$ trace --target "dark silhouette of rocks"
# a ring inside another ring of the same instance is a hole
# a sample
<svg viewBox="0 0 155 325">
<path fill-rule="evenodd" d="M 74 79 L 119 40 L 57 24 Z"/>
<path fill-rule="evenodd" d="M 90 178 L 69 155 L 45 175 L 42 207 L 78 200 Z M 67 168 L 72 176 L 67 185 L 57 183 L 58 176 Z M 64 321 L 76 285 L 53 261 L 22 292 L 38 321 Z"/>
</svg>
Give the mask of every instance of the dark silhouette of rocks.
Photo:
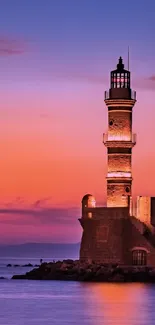
<svg viewBox="0 0 155 325">
<path fill-rule="evenodd" d="M 90 264 L 88 263 L 82 263 L 79 261 L 67 260 L 63 260 L 65 261 L 60 261 L 47 263 L 43 263 L 38 267 L 23 275 L 14 275 L 11 279 L 18 279 L 41 280 L 55 280 L 78 281 L 103 282 L 155 282 L 155 268 L 150 267 L 134 266 L 120 266 L 116 264 L 108 265 L 103 263 L 99 264 L 95 263 Z"/>
<path fill-rule="evenodd" d="M 39 267 L 39 265 L 34 265 L 30 263 L 24 265 L 14 264 L 16 265 L 8 264 L 7 263 L 7 267 Z"/>
</svg>

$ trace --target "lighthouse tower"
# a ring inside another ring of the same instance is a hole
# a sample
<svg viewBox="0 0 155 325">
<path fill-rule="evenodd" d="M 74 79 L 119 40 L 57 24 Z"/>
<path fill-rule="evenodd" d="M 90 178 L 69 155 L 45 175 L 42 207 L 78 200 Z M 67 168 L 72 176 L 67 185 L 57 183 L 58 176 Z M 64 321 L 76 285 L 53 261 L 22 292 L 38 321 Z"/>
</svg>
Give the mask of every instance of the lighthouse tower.
<svg viewBox="0 0 155 325">
<path fill-rule="evenodd" d="M 132 149 L 136 142 L 136 135 L 132 133 L 132 109 L 136 101 L 136 91 L 131 90 L 130 83 L 130 71 L 124 69 L 124 65 L 121 56 L 117 65 L 117 70 L 111 71 L 111 76 L 110 87 L 109 91 L 105 91 L 105 102 L 108 108 L 108 132 L 103 135 L 103 142 L 107 149 L 108 162 L 107 181 L 107 207 L 127 207 L 129 203 L 129 198 L 132 192 Z"/>
</svg>

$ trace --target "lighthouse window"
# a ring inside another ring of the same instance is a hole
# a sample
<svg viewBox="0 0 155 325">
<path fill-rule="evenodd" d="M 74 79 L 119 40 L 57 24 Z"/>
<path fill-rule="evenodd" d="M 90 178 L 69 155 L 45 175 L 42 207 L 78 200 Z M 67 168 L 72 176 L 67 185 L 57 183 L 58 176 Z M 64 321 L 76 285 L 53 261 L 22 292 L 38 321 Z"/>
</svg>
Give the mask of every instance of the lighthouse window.
<svg viewBox="0 0 155 325">
<path fill-rule="evenodd" d="M 129 193 L 130 192 L 130 188 L 128 187 L 126 187 L 126 192 Z"/>
<path fill-rule="evenodd" d="M 113 121 L 111 120 L 109 123 L 110 127 L 111 126 L 113 125 Z"/>
<path fill-rule="evenodd" d="M 92 212 L 88 212 L 88 218 L 91 219 L 92 217 Z"/>
<path fill-rule="evenodd" d="M 147 265 L 147 255 L 146 251 L 142 250 L 134 250 L 132 253 L 132 264 L 134 265 L 138 265 L 142 266 L 143 265 Z"/>
</svg>

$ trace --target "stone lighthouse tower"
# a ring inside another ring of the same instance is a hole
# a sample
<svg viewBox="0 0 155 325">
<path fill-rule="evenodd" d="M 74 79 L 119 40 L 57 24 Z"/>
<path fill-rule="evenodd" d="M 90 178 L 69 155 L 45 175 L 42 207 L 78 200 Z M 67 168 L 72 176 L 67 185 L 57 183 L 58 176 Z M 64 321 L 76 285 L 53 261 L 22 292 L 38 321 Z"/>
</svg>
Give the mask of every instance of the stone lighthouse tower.
<svg viewBox="0 0 155 325">
<path fill-rule="evenodd" d="M 80 249 L 80 261 L 90 264 L 94 261 L 98 263 L 125 265 L 141 265 L 155 266 L 155 198 L 138 196 L 137 215 L 131 214 L 129 207 L 129 202 L 132 192 L 132 149 L 136 142 L 135 136 L 132 132 L 132 110 L 136 101 L 136 93 L 130 89 L 130 71 L 124 69 L 124 65 L 121 56 L 115 70 L 111 72 L 110 89 L 105 94 L 105 102 L 108 108 L 108 132 L 104 134 L 103 141 L 107 149 L 108 166 L 107 175 L 107 207 L 97 206 L 95 197 L 91 194 L 85 194 L 82 199 L 82 214 L 79 220 L 83 230 Z M 91 271 L 89 275 L 91 278 Z"/>
<path fill-rule="evenodd" d="M 111 70 L 110 90 L 105 92 L 105 102 L 108 108 L 108 132 L 103 135 L 103 141 L 107 149 L 108 162 L 107 181 L 107 207 L 127 207 L 129 203 L 129 197 L 131 196 L 132 188 L 132 149 L 136 142 L 136 136 L 132 132 L 132 109 L 136 101 L 136 92 L 131 89 L 130 80 L 130 71 L 124 69 L 124 65 L 121 56 L 117 65 L 117 69 L 112 71 Z"/>
</svg>

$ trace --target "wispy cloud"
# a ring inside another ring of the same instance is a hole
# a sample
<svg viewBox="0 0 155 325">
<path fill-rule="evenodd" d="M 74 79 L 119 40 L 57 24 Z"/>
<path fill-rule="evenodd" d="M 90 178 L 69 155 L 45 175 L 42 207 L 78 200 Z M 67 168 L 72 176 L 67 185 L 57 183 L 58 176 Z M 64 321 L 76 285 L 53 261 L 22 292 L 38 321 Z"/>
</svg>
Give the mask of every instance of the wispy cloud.
<svg viewBox="0 0 155 325">
<path fill-rule="evenodd" d="M 3 56 L 16 55 L 25 53 L 26 49 L 26 43 L 23 41 L 15 39 L 13 39 L 5 37 L 0 37 L 0 56 Z"/>
<path fill-rule="evenodd" d="M 19 225 L 41 225 L 45 224 L 54 225 L 64 225 L 62 224 L 69 225 L 75 223 L 75 219 L 78 219 L 80 214 L 80 209 L 73 207 L 70 208 L 62 207 L 49 206 L 45 203 L 50 199 L 48 198 L 42 198 L 44 199 L 39 199 L 30 205 L 26 207 L 22 207 L 22 204 L 18 204 L 13 206 L 12 207 L 6 204 L 5 205 L 5 206 L 0 208 L 0 223 L 2 224 Z"/>
<path fill-rule="evenodd" d="M 137 77 L 133 78 L 133 88 L 138 89 L 150 90 L 154 90 L 155 88 L 155 76 L 144 76 L 142 77 Z"/>
<path fill-rule="evenodd" d="M 35 208 L 41 208 L 41 207 L 46 205 L 47 203 L 48 205 L 49 199 L 50 201 L 52 197 L 50 196 L 48 197 L 42 198 L 35 201 L 32 206 Z"/>
<path fill-rule="evenodd" d="M 155 75 L 153 75 L 148 78 L 148 79 L 154 82 L 155 82 Z"/>
<path fill-rule="evenodd" d="M 86 82 L 92 84 L 97 84 L 101 85 L 109 83 L 108 82 L 108 78 L 98 74 L 91 73 L 85 73 L 81 74 L 80 72 L 76 71 L 68 71 L 67 73 L 63 71 L 61 71 L 61 74 L 58 74 L 56 71 L 54 77 L 56 78 L 63 79 L 67 79 L 73 81 L 77 81 Z"/>
</svg>

